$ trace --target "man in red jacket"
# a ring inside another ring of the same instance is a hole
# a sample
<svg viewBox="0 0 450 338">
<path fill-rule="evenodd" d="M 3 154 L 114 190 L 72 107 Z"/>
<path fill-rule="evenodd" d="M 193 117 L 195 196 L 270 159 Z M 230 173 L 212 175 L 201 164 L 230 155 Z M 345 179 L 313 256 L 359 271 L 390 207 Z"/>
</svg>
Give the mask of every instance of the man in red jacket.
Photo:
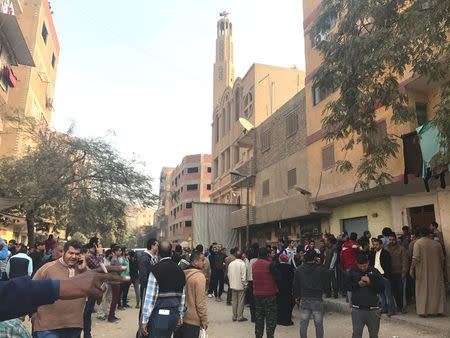
<svg viewBox="0 0 450 338">
<path fill-rule="evenodd" d="M 266 330 L 267 338 L 273 338 L 275 329 L 277 324 L 277 304 L 276 295 L 278 292 L 276 281 L 280 279 L 280 274 L 275 264 L 268 259 L 269 252 L 266 247 L 259 248 L 259 258 L 252 264 L 253 291 L 255 307 L 255 338 L 262 338 L 264 331 L 264 322 L 266 322 Z"/>
<path fill-rule="evenodd" d="M 357 234 L 353 232 L 352 232 L 348 241 L 347 241 L 342 245 L 342 249 L 340 255 L 340 260 L 341 266 L 344 271 L 347 271 L 356 266 L 357 262 L 356 263 L 356 258 L 359 252 L 359 247 L 357 243 L 356 242 L 357 238 Z"/>
</svg>

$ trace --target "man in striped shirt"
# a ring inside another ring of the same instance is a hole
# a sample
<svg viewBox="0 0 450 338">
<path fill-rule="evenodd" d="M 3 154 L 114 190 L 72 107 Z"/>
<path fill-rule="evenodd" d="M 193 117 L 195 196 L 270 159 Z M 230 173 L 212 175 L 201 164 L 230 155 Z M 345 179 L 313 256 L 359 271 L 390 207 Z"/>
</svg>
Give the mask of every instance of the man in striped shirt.
<svg viewBox="0 0 450 338">
<path fill-rule="evenodd" d="M 150 335 L 160 337 L 166 337 L 170 338 L 176 327 L 182 325 L 185 309 L 185 275 L 179 266 L 172 261 L 171 256 L 171 243 L 168 241 L 163 241 L 159 247 L 159 253 L 160 259 L 159 263 L 155 265 L 149 275 L 142 311 L 141 324 L 141 331 L 144 336 Z"/>
</svg>

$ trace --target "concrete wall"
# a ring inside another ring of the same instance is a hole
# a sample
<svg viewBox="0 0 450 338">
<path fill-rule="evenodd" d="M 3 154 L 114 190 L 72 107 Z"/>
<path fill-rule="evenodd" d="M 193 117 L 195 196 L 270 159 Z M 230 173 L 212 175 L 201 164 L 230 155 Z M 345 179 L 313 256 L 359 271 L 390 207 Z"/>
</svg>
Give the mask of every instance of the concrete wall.
<svg viewBox="0 0 450 338">
<path fill-rule="evenodd" d="M 342 231 L 342 220 L 345 219 L 367 216 L 368 220 L 368 229 L 371 233 L 373 237 L 380 235 L 383 227 L 393 227 L 393 221 L 391 203 L 391 198 L 381 198 L 363 202 L 350 204 L 334 208 L 329 222 L 331 234 L 332 233 L 336 235 Z"/>
</svg>

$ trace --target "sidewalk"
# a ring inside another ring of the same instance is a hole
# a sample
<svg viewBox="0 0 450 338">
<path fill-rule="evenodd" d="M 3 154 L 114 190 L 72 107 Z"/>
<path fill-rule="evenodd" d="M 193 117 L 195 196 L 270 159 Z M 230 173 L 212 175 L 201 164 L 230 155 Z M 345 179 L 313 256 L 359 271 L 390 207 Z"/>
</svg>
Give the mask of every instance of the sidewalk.
<svg viewBox="0 0 450 338">
<path fill-rule="evenodd" d="M 447 294 L 447 302 L 446 313 L 444 317 L 437 317 L 435 316 L 424 318 L 417 315 L 415 309 L 415 304 L 407 306 L 407 314 L 398 314 L 391 317 L 390 318 L 383 314 L 382 317 L 382 321 L 393 323 L 397 323 L 411 325 L 420 328 L 435 330 L 438 332 L 447 334 L 450 338 L 450 296 Z M 350 314 L 349 309 L 349 305 L 344 298 L 324 298 L 324 303 L 327 311 L 336 312 L 346 314 Z"/>
</svg>

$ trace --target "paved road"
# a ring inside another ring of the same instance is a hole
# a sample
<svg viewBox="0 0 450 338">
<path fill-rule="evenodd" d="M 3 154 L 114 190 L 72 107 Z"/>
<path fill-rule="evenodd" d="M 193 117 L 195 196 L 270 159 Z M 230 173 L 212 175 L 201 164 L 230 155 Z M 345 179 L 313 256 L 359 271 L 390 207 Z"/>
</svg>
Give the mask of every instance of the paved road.
<svg viewBox="0 0 450 338">
<path fill-rule="evenodd" d="M 249 338 L 254 337 L 254 324 L 250 322 L 232 322 L 231 317 L 231 307 L 226 305 L 225 302 L 219 303 L 209 298 L 207 302 L 210 325 L 208 332 L 209 338 Z M 94 337 L 107 337 L 130 338 L 135 337 L 137 326 L 137 322 L 138 310 L 133 308 L 123 311 L 117 311 L 117 316 L 121 318 L 120 322 L 113 324 L 95 319 L 93 314 L 93 330 L 92 332 Z M 408 326 L 395 323 L 382 322 L 379 338 L 389 338 L 396 336 L 403 338 L 414 338 L 419 337 L 432 338 L 445 337 L 445 334 L 439 334 Z M 351 337 L 351 316 L 334 313 L 327 313 L 324 319 L 325 337 L 344 338 Z M 275 333 L 276 337 L 284 338 L 299 337 L 299 312 L 295 308 L 293 319 L 296 325 L 289 327 L 277 326 Z M 315 337 L 313 321 L 310 321 L 309 337 Z M 250 318 L 249 308 L 245 308 L 245 316 Z M 367 329 L 364 334 L 364 337 L 368 337 Z M 134 292 L 130 291 L 130 297 L 134 296 Z M 130 304 L 134 305 L 134 298 Z"/>
</svg>

